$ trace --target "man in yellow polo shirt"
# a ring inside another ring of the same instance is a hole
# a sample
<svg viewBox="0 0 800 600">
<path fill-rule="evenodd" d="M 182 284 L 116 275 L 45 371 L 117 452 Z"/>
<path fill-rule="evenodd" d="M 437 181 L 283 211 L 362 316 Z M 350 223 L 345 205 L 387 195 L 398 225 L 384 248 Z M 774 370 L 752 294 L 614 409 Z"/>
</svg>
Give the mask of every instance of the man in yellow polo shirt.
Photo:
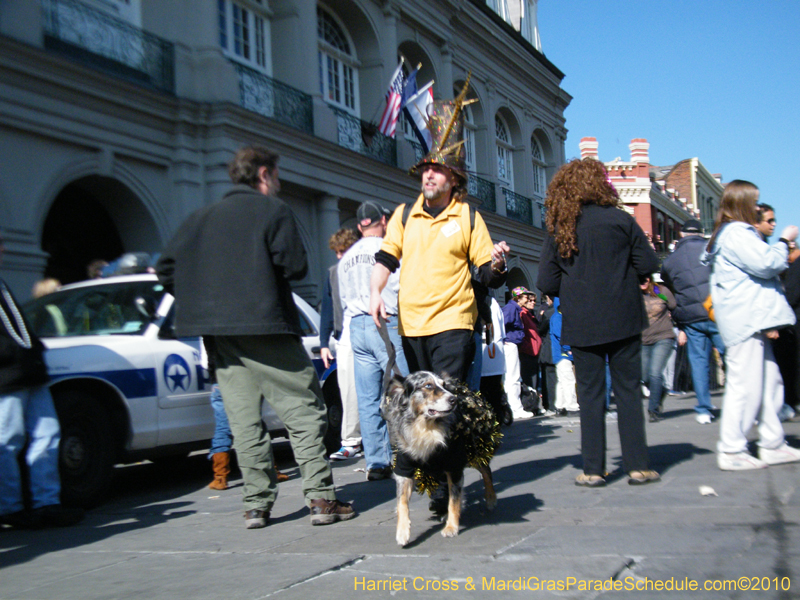
<svg viewBox="0 0 800 600">
<path fill-rule="evenodd" d="M 465 198 L 467 194 L 467 176 L 464 166 L 464 152 L 462 140 L 463 118 L 461 111 L 463 93 L 452 102 L 436 101 L 428 116 L 428 124 L 434 138 L 432 149 L 424 159 L 410 170 L 412 175 L 421 177 L 421 194 L 410 209 L 400 205 L 392 216 L 372 274 L 370 313 L 378 324 L 378 315 L 386 316 L 380 293 L 387 283 L 390 273 L 398 268 L 401 260 L 399 302 L 399 328 L 410 371 L 429 370 L 438 373 L 444 372 L 463 381 L 475 355 L 474 328 L 478 312 L 471 281 L 470 265 L 475 265 L 477 278 L 488 287 L 498 287 L 504 283 L 506 274 L 505 255 L 510 249 L 504 241 L 493 245 L 487 228 L 480 214 L 474 212 L 474 222 Z"/>
</svg>

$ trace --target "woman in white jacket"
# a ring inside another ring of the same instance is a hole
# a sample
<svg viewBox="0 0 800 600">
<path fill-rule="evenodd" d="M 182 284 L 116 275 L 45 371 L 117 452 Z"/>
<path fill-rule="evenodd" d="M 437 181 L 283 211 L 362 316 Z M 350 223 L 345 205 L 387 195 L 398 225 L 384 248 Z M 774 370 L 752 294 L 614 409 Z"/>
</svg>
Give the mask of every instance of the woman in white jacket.
<svg viewBox="0 0 800 600">
<path fill-rule="evenodd" d="M 758 188 L 750 182 L 735 179 L 725 187 L 717 216 L 714 232 L 701 261 L 712 266 L 711 291 L 714 313 L 726 350 L 726 381 L 718 446 L 718 467 L 723 470 L 744 470 L 800 460 L 800 451 L 785 444 L 783 429 L 778 417 L 778 410 L 783 402 L 783 383 L 773 354 L 771 340 L 778 337 L 778 328 L 795 323 L 795 316 L 784 296 L 778 275 L 787 268 L 788 244 L 798 236 L 798 227 L 787 226 L 778 242 L 771 246 L 762 240 L 754 226 L 758 219 L 755 207 L 759 196 Z M 746 434 L 757 419 L 758 423 L 758 459 L 748 453 Z"/>
</svg>

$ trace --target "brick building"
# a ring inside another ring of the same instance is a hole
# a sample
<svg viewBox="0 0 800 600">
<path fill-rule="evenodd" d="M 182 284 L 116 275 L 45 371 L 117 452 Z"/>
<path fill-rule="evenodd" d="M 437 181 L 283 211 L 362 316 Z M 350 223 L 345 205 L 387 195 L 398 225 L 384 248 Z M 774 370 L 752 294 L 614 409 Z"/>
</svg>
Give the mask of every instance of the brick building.
<svg viewBox="0 0 800 600">
<path fill-rule="evenodd" d="M 629 145 L 631 156 L 630 161 L 624 161 L 619 157 L 604 163 L 611 181 L 618 191 L 627 211 L 634 217 L 645 232 L 653 241 L 658 252 L 666 252 L 673 241 L 678 240 L 682 224 L 691 218 L 701 220 L 708 232 L 713 226 L 713 217 L 723 190 L 721 183 L 707 172 L 698 159 L 688 159 L 669 167 L 655 167 L 649 163 L 649 142 L 644 138 L 635 138 Z M 579 145 L 582 159 L 589 157 L 599 160 L 597 139 L 593 137 L 583 137 Z M 705 226 L 710 214 L 711 227 Z"/>
</svg>

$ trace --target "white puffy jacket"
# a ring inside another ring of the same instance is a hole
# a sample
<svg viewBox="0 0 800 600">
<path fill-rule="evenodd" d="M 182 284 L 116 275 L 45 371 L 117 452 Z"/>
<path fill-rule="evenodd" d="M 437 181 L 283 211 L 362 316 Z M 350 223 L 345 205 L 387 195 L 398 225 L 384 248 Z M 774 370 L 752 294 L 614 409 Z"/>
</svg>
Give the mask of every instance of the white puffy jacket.
<svg viewBox="0 0 800 600">
<path fill-rule="evenodd" d="M 788 267 L 788 248 L 785 243 L 779 242 L 771 246 L 764 241 L 753 226 L 742 222 L 733 222 L 725 225 L 718 235 L 710 252 L 704 252 L 700 261 L 713 267 L 710 282 L 715 319 L 726 347 L 741 343 L 757 332 L 794 324 L 796 319 L 793 311 L 785 298 L 782 285 L 778 276 Z"/>
</svg>

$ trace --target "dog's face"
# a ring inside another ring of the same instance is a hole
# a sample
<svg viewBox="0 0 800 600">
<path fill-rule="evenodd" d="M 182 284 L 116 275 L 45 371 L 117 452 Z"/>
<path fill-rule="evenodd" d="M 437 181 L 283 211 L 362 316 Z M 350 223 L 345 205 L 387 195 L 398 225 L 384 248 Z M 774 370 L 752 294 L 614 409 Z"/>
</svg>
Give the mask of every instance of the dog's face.
<svg viewBox="0 0 800 600">
<path fill-rule="evenodd" d="M 391 421 L 390 414 L 403 413 L 415 419 L 420 418 L 427 420 L 437 420 L 449 416 L 456 406 L 456 397 L 443 387 L 445 383 L 442 378 L 431 372 L 420 371 L 410 375 L 403 380 L 395 378 L 389 386 L 387 397 L 383 404 L 388 413 L 385 417 L 387 421 Z"/>
</svg>

